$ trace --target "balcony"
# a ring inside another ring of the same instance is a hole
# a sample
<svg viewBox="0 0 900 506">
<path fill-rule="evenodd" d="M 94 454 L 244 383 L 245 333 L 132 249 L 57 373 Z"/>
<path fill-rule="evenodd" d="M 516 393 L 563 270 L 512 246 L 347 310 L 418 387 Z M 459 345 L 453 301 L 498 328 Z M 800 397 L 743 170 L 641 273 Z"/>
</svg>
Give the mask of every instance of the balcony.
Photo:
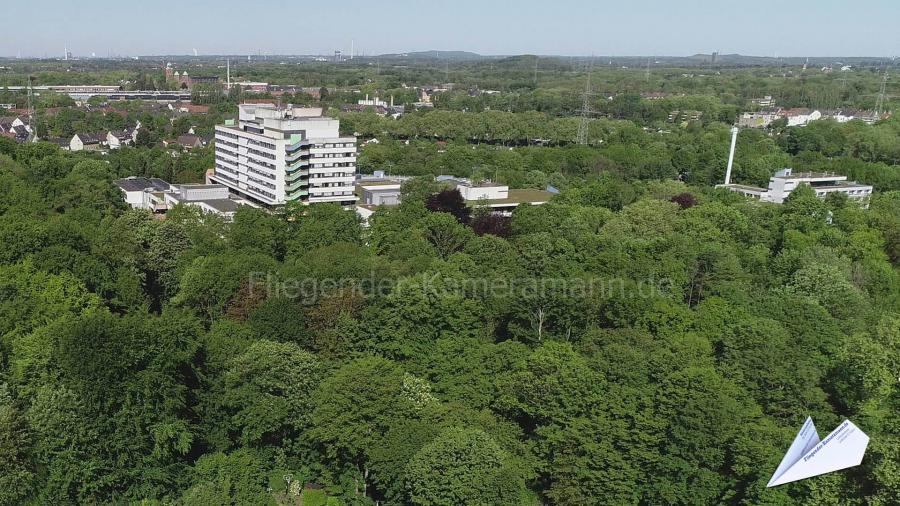
<svg viewBox="0 0 900 506">
<path fill-rule="evenodd" d="M 295 170 L 299 168 L 309 168 L 309 159 L 300 159 L 290 162 L 288 162 L 286 166 L 286 170 Z"/>
<path fill-rule="evenodd" d="M 285 159 L 286 163 L 293 163 L 299 160 L 305 161 L 309 161 L 311 154 L 307 151 L 299 151 L 299 152 L 291 154 L 286 155 Z"/>
<path fill-rule="evenodd" d="M 344 185 L 352 185 L 355 179 L 352 174 L 348 176 L 313 177 L 309 178 L 310 184 L 317 186 L 328 183 L 341 183 Z"/>
<path fill-rule="evenodd" d="M 291 183 L 285 186 L 285 191 L 289 193 L 295 191 L 299 189 L 305 189 L 310 185 L 307 179 L 302 179 Z"/>
<path fill-rule="evenodd" d="M 285 184 L 292 184 L 298 181 L 302 181 L 308 184 L 309 180 L 306 174 L 297 173 L 297 174 L 285 177 Z"/>
<path fill-rule="evenodd" d="M 292 192 L 287 192 L 286 195 L 287 200 L 297 200 L 303 197 L 308 196 L 308 191 L 303 189 Z"/>
<path fill-rule="evenodd" d="M 352 194 L 355 187 L 351 184 L 347 186 L 340 186 L 320 187 L 310 186 L 308 191 L 312 194 L 337 193 L 348 193 Z"/>
</svg>

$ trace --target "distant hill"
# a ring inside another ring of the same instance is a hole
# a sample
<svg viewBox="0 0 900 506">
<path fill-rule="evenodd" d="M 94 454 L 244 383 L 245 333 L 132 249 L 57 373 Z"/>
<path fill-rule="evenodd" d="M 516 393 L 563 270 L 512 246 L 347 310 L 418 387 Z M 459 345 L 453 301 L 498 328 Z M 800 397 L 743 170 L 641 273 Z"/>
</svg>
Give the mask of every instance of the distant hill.
<svg viewBox="0 0 900 506">
<path fill-rule="evenodd" d="M 386 58 L 428 59 L 453 60 L 476 60 L 485 58 L 485 56 L 476 53 L 464 51 L 446 51 L 433 50 L 429 51 L 418 51 L 406 53 L 386 54 L 379 56 Z"/>
</svg>

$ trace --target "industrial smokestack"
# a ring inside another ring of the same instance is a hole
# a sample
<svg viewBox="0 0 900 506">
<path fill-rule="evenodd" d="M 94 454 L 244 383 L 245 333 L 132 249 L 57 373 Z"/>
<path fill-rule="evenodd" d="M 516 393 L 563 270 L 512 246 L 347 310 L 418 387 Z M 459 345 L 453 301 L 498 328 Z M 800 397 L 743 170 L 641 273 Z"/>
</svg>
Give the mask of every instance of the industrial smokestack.
<svg viewBox="0 0 900 506">
<path fill-rule="evenodd" d="M 732 136 L 730 149 L 725 178 L 724 184 L 728 186 L 731 182 L 731 175 L 733 164 L 734 156 L 736 145 L 736 141 L 739 130 L 737 126 L 733 126 L 731 130 Z"/>
</svg>

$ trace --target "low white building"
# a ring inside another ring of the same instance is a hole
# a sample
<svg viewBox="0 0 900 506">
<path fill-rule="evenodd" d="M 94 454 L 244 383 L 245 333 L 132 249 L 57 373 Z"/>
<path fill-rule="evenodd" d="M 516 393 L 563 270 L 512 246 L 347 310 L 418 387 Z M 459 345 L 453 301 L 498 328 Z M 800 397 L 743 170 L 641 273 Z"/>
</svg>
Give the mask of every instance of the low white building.
<svg viewBox="0 0 900 506">
<path fill-rule="evenodd" d="M 172 186 L 170 191 L 165 193 L 165 199 L 168 209 L 178 204 L 198 206 L 203 212 L 220 215 L 228 221 L 232 220 L 239 206 L 249 204 L 245 200 L 232 197 L 227 186 L 217 184 L 181 184 Z"/>
<path fill-rule="evenodd" d="M 509 197 L 509 187 L 506 185 L 501 185 L 487 181 L 479 183 L 463 182 L 456 183 L 456 187 L 466 201 L 492 200 L 505 199 Z"/>
<path fill-rule="evenodd" d="M 452 184 L 460 193 L 465 201 L 471 206 L 490 208 L 493 213 L 508 214 L 516 207 L 522 204 L 539 205 L 546 203 L 555 195 L 547 190 L 527 189 L 511 189 L 507 186 L 487 181 L 473 183 L 467 179 L 444 176 L 438 176 L 436 180 Z"/>
<path fill-rule="evenodd" d="M 123 198 L 132 208 L 150 210 L 154 212 L 164 212 L 166 208 L 164 193 L 170 190 L 170 185 L 166 181 L 156 178 L 130 177 L 116 181 L 117 185 L 123 193 Z"/>
<path fill-rule="evenodd" d="M 172 185 L 158 178 L 129 177 L 116 182 L 122 192 L 125 200 L 132 208 L 149 210 L 155 213 L 164 213 L 174 206 L 179 204 L 196 206 L 205 212 L 219 215 L 230 221 L 240 205 L 253 205 L 245 200 L 231 195 L 227 186 L 216 184 L 186 184 Z"/>
<path fill-rule="evenodd" d="M 718 186 L 764 202 L 783 203 L 790 193 L 802 184 L 807 184 L 812 187 L 818 197 L 824 198 L 831 193 L 843 193 L 852 201 L 859 203 L 863 208 L 867 208 L 873 190 L 873 186 L 861 184 L 848 180 L 847 176 L 830 173 L 821 173 L 809 172 L 793 173 L 792 169 L 787 168 L 780 171 L 770 178 L 768 188 L 763 188 L 736 184 L 718 185 Z"/>
<path fill-rule="evenodd" d="M 357 192 L 360 197 L 360 203 L 363 204 L 376 206 L 383 205 L 398 205 L 400 201 L 402 183 L 398 181 L 373 181 L 371 182 L 362 182 L 357 184 Z"/>
</svg>

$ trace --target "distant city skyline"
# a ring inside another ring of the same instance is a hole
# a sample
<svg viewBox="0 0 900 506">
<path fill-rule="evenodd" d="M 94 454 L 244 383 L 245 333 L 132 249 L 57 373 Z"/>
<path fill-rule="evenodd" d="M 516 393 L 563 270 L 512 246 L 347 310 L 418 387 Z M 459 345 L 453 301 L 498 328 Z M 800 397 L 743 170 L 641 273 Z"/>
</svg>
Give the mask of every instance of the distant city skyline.
<svg viewBox="0 0 900 506">
<path fill-rule="evenodd" d="M 544 55 L 675 56 L 709 53 L 796 57 L 849 56 L 893 57 L 900 54 L 900 40 L 893 25 L 900 16 L 900 3 L 893 0 L 861 0 L 851 3 L 805 0 L 791 2 L 764 0 L 738 6 L 719 1 L 682 0 L 678 1 L 649 0 L 629 3 L 562 0 L 551 3 L 528 0 L 492 2 L 461 0 L 439 4 L 400 0 L 383 5 L 355 0 L 332 4 L 272 0 L 261 5 L 247 0 L 196 0 L 189 2 L 150 0 L 134 3 L 103 0 L 47 0 L 39 3 L 17 2 L 0 8 L 7 20 L 0 46 L 0 57 L 62 57 L 66 48 L 76 57 L 175 55 L 212 54 L 331 54 L 336 50 L 371 55 L 431 50 L 468 51 L 486 55 L 538 54 Z M 866 29 L 847 29 L 848 24 Z"/>
</svg>

